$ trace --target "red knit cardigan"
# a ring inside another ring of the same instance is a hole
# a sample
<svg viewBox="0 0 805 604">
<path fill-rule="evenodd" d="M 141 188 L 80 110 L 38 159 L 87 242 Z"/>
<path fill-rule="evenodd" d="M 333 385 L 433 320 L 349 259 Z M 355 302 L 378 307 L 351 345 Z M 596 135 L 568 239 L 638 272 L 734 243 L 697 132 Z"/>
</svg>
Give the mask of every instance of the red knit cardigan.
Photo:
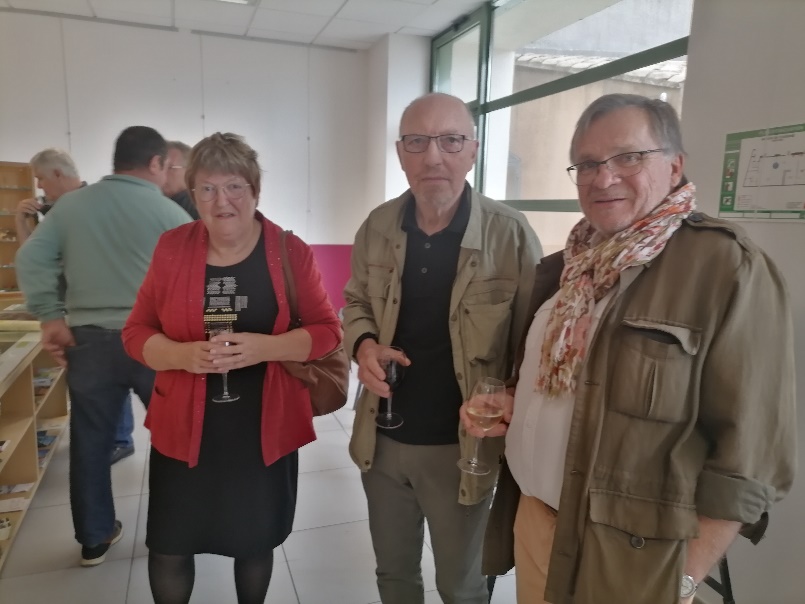
<svg viewBox="0 0 805 604">
<path fill-rule="evenodd" d="M 204 341 L 203 306 L 208 240 L 208 232 L 202 221 L 195 221 L 164 233 L 158 243 L 132 312 L 123 331 L 124 346 L 130 356 L 144 364 L 143 347 L 149 338 L 160 332 L 175 342 Z M 192 467 L 198 465 L 205 406 L 207 374 L 194 374 L 180 370 L 158 371 L 145 422 L 151 433 L 151 443 L 161 454 L 187 462 Z M 308 389 L 301 382 L 288 374 L 279 362 L 269 362 L 264 381 L 262 398 L 261 435 L 263 460 L 266 466 L 315 439 Z M 298 311 L 304 329 L 310 333 L 313 345 L 308 359 L 315 359 L 334 349 L 341 342 L 342 334 L 340 322 L 332 307 L 310 248 L 297 236 L 289 234 L 286 241 L 297 290 Z M 280 236 L 282 229 L 257 212 L 257 219 L 262 222 L 267 262 L 279 309 L 272 334 L 288 332 L 290 318 L 280 255 Z"/>
</svg>

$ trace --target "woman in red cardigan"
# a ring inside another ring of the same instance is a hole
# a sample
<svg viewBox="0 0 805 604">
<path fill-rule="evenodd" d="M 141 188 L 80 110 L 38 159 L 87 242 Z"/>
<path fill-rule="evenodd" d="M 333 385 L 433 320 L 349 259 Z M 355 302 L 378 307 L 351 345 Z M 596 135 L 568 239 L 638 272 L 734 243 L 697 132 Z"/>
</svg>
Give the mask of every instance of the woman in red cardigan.
<svg viewBox="0 0 805 604">
<path fill-rule="evenodd" d="M 289 235 L 285 243 L 296 282 L 301 328 L 288 330 L 290 318 L 279 247 L 282 230 L 256 210 L 260 189 L 260 171 L 256 152 L 237 135 L 216 133 L 194 146 L 187 171 L 187 182 L 202 219 L 163 234 L 123 334 L 126 350 L 134 358 L 158 371 L 145 423 L 151 432 L 150 491 L 146 544 L 149 548 L 149 577 L 155 604 L 188 603 L 194 583 L 194 553 L 212 553 L 233 557 L 236 588 L 239 604 L 263 603 L 272 573 L 273 550 L 290 535 L 295 508 L 298 467 L 297 449 L 315 439 L 309 395 L 303 383 L 289 375 L 278 361 L 317 359 L 337 347 L 341 339 L 341 326 L 326 294 L 310 248 L 296 236 Z"/>
</svg>

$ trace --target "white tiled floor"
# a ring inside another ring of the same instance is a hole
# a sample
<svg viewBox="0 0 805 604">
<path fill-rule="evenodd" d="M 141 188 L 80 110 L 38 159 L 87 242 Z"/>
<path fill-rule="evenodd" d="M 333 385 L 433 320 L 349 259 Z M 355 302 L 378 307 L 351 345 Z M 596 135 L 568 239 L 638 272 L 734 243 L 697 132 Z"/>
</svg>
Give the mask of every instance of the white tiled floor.
<svg viewBox="0 0 805 604">
<path fill-rule="evenodd" d="M 136 402 L 136 454 L 113 466 L 113 485 L 117 516 L 124 524 L 125 537 L 110 549 L 106 562 L 93 569 L 79 567 L 80 548 L 73 538 L 68 495 L 68 441 L 63 438 L 32 504 L 0 576 L 0 603 L 10 604 L 152 604 L 147 575 L 147 550 L 144 543 L 148 497 L 147 476 L 148 433 L 142 426 L 144 411 Z M 368 527 L 366 503 L 358 471 L 348 456 L 347 447 L 354 413 L 346 408 L 335 414 L 315 419 L 318 440 L 301 449 L 298 501 L 293 533 L 275 553 L 275 568 L 266 603 L 271 604 L 372 604 L 379 601 L 374 574 L 374 559 Z M 236 602 L 231 559 L 209 555 L 196 556 L 196 580 L 192 604 L 227 604 Z M 427 604 L 437 604 L 441 601 L 435 589 L 433 557 L 428 544 L 422 555 Z M 511 604 L 515 603 L 513 576 L 499 577 L 492 604 Z"/>
</svg>

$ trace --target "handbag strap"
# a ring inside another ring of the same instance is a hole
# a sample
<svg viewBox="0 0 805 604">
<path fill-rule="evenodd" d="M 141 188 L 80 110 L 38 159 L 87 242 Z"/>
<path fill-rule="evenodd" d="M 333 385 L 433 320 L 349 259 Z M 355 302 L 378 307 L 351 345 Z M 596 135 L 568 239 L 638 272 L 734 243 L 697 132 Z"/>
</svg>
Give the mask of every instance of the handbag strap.
<svg viewBox="0 0 805 604">
<path fill-rule="evenodd" d="M 284 279 L 290 314 L 290 329 L 299 327 L 300 321 L 298 314 L 297 297 L 293 272 L 290 265 L 286 243 L 286 235 L 293 231 L 283 231 L 280 236 L 281 252 L 281 259 Z"/>
</svg>

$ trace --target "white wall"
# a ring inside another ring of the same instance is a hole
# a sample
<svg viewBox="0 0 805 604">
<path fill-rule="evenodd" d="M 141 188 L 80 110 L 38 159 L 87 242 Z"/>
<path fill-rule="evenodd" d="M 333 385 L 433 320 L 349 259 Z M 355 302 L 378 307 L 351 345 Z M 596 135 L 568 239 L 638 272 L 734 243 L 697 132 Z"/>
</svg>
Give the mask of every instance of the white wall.
<svg viewBox="0 0 805 604">
<path fill-rule="evenodd" d="M 259 208 L 282 226 L 292 229 L 310 243 L 348 244 L 366 213 L 367 54 L 243 40 L 41 16 L 5 13 L 0 20 L 0 159 L 24 162 L 43 147 L 58 146 L 70 150 L 86 180 L 93 181 L 110 172 L 114 140 L 123 128 L 137 124 L 153 126 L 169 139 L 179 139 L 191 144 L 217 130 L 240 133 L 258 152 L 265 175 Z"/>
<path fill-rule="evenodd" d="M 703 210 L 713 215 L 717 213 L 726 133 L 805 123 L 805 72 L 801 59 L 805 54 L 805 39 L 802 35 L 802 25 L 805 21 L 805 3 L 798 0 L 700 0 L 695 3 L 688 54 L 688 70 L 683 103 L 683 134 L 689 157 L 687 173 L 698 186 L 700 204 Z M 800 475 L 788 497 L 774 508 L 767 537 L 756 547 L 740 537 L 728 554 L 738 604 L 800 604 L 805 601 L 805 476 L 805 412 L 800 393 L 798 407 Z M 791 294 L 794 316 L 799 392 L 805 391 L 805 277 L 802 260 L 805 255 L 805 224 L 770 224 L 759 222 L 741 222 L 752 238 L 770 254 L 785 275 Z"/>
<path fill-rule="evenodd" d="M 369 172 L 367 186 L 367 212 L 388 199 L 398 196 L 409 187 L 397 156 L 395 142 L 399 136 L 399 121 L 405 107 L 413 100 L 429 90 L 429 71 L 430 41 L 422 37 L 389 33 L 369 50 L 369 93 L 368 134 Z"/>
</svg>

